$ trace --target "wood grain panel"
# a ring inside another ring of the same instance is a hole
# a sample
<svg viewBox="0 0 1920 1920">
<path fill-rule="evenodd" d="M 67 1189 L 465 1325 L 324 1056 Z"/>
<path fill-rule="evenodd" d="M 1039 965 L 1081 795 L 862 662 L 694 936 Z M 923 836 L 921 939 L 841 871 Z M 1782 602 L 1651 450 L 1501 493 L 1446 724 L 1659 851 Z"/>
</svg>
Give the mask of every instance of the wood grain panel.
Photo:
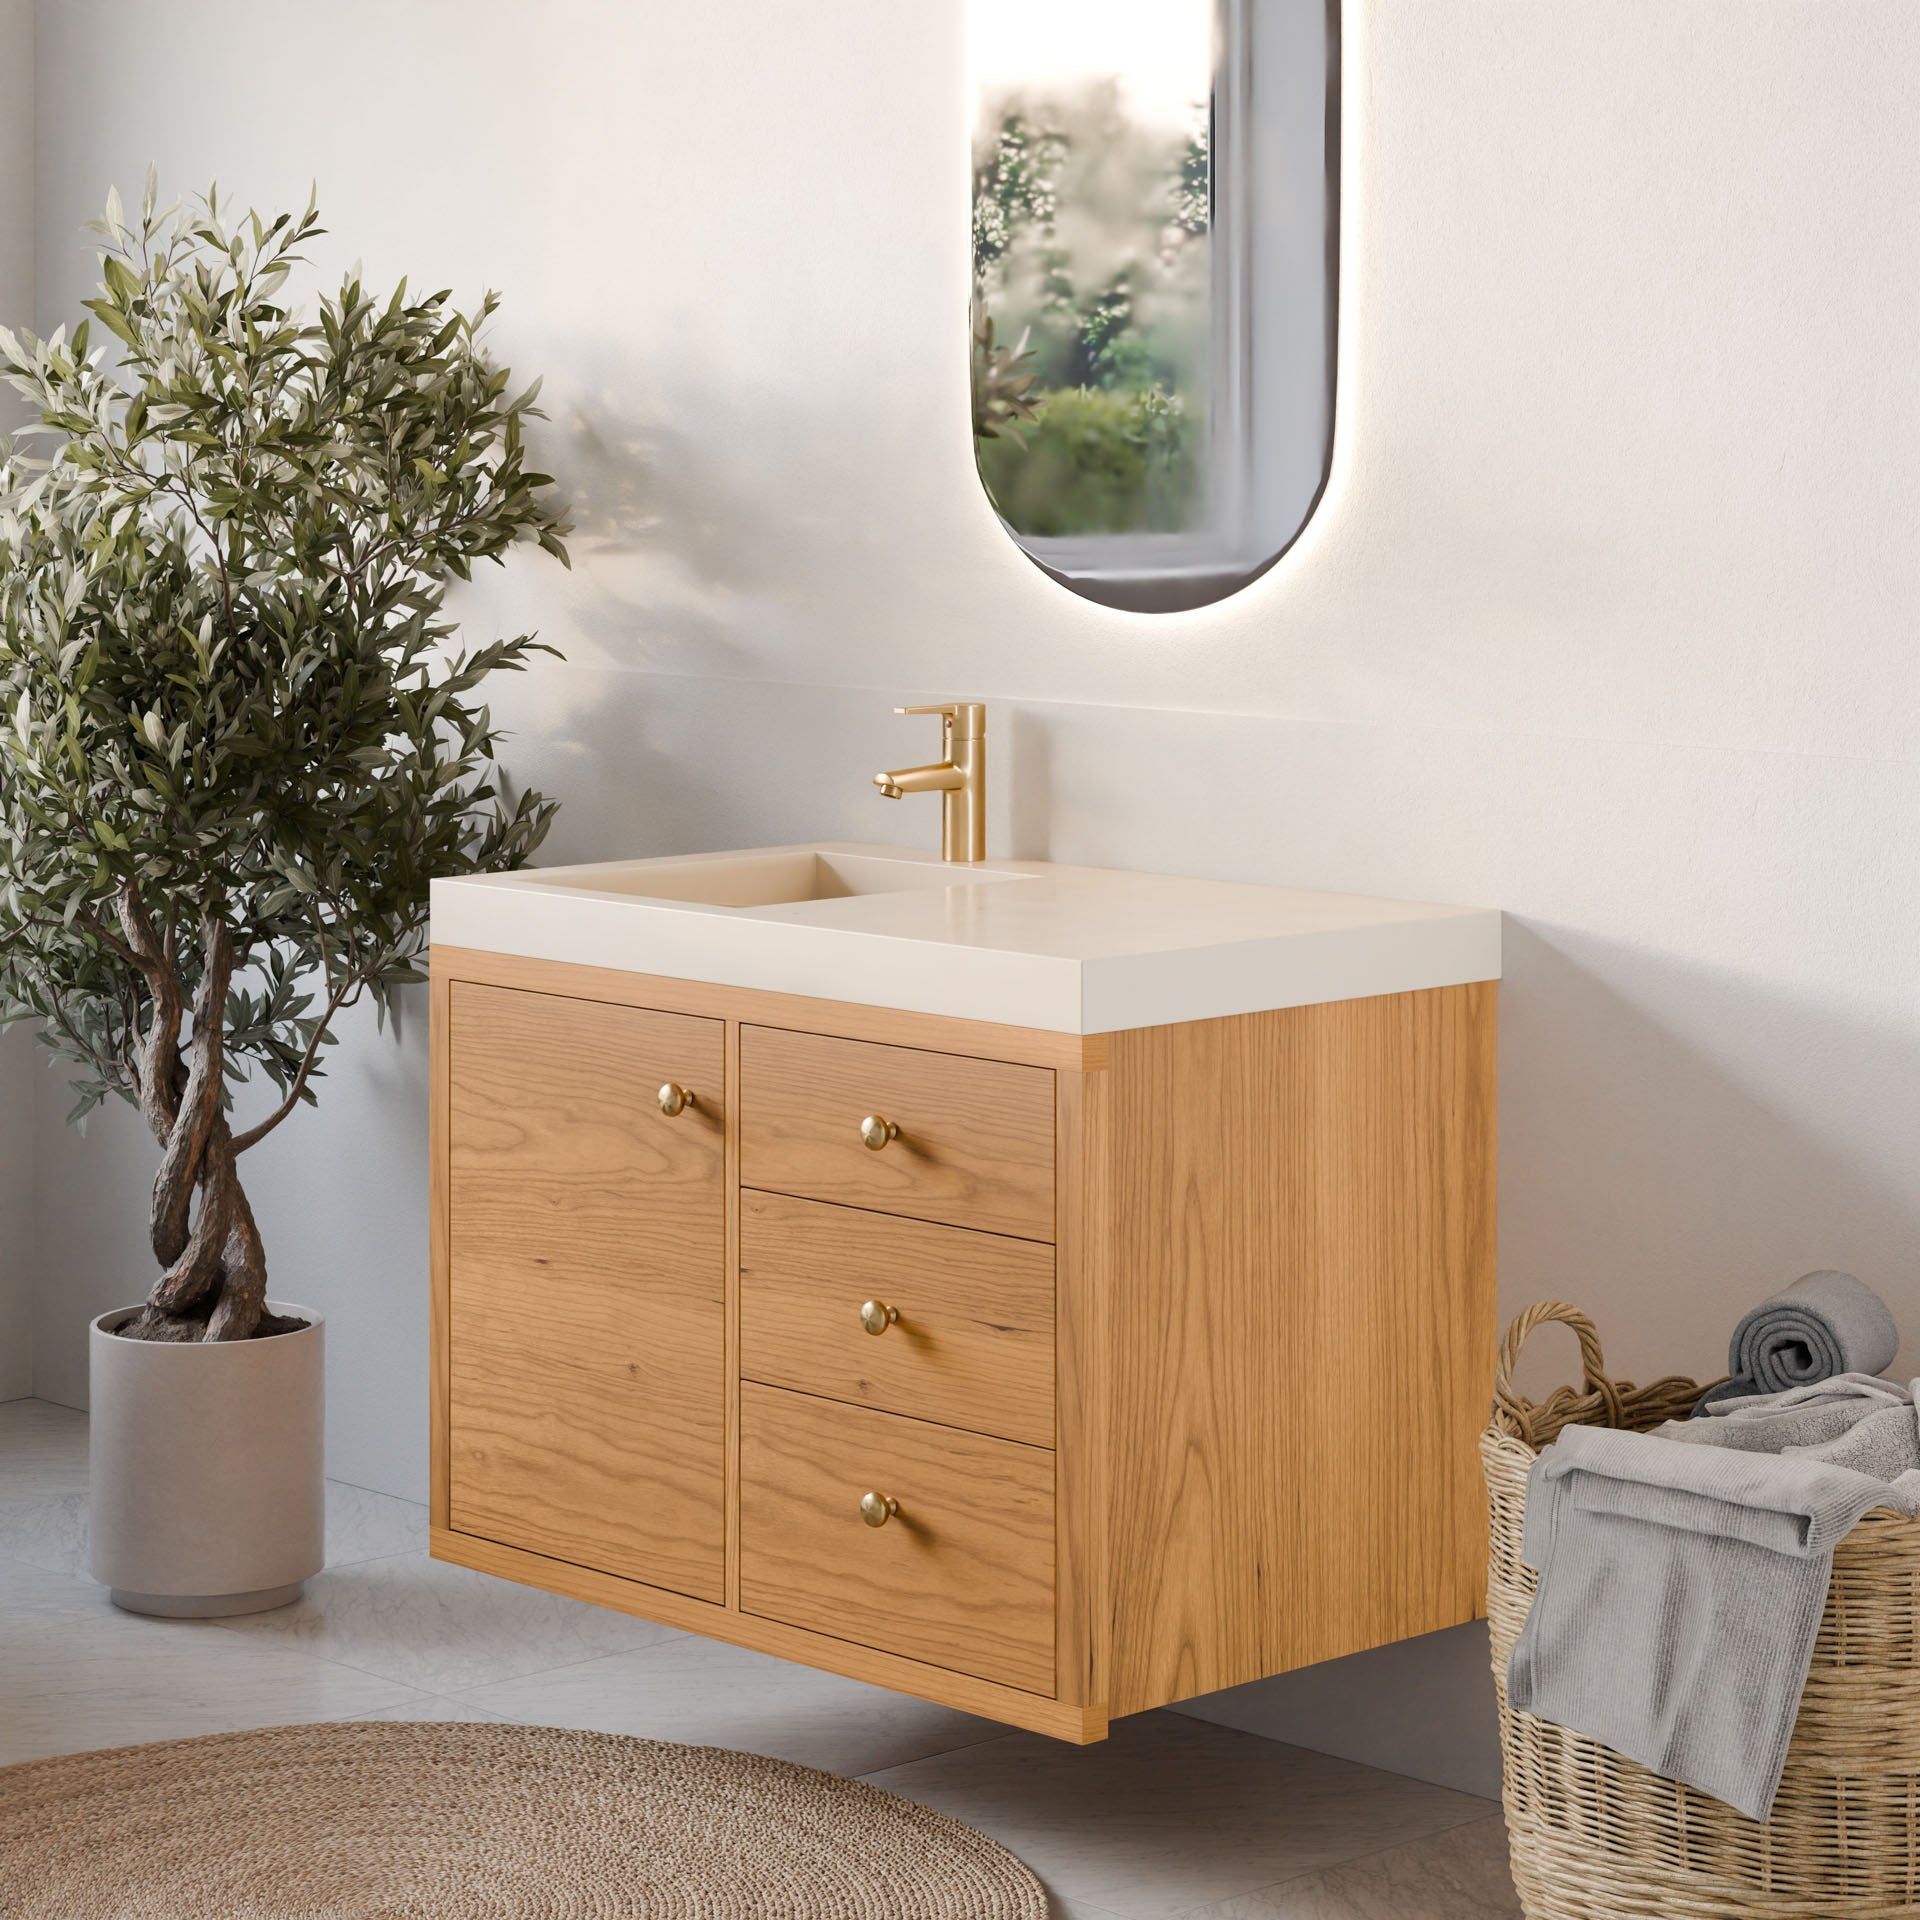
<svg viewBox="0 0 1920 1920">
<path fill-rule="evenodd" d="M 437 976 L 722 1019 L 730 1019 L 970 1057 L 1090 1071 L 1106 1066 L 1109 1037 L 1033 1029 L 888 1007 L 867 1005 L 457 947 L 443 943 L 433 946 L 430 960 Z"/>
<path fill-rule="evenodd" d="M 451 1397 L 449 1320 L 451 1203 L 449 1165 L 452 980 L 437 970 L 430 979 L 429 1186 L 430 1318 L 429 1382 L 430 1524 L 443 1528 L 450 1522 L 450 1477 L 447 1439 Z"/>
<path fill-rule="evenodd" d="M 1054 1440 L 1054 1266 L 1052 1250 L 1041 1244 L 755 1191 L 741 1193 L 741 1373 L 752 1380 L 1050 1448 Z M 864 1331 L 858 1309 L 875 1298 L 896 1309 L 899 1321 L 875 1337 Z"/>
<path fill-rule="evenodd" d="M 1103 1708 L 1063 1702 L 835 1637 L 728 1610 L 675 1593 L 436 1527 L 430 1543 L 434 1558 L 846 1676 L 1076 1744 L 1091 1744 L 1107 1737 L 1108 1723 Z"/>
<path fill-rule="evenodd" d="M 746 1186 L 986 1231 L 1051 1242 L 1054 1234 L 1054 1089 L 1051 1071 L 746 1024 L 741 1030 L 741 1180 Z M 877 1114 L 899 1125 L 900 1138 L 877 1152 L 865 1146 L 858 1131 L 863 1117 Z"/>
<path fill-rule="evenodd" d="M 1109 1686 L 1108 1473 L 1109 1295 L 1111 1284 L 1111 1075 L 1064 1073 L 1057 1074 L 1058 1210 L 1056 1309 L 1057 1690 L 1061 1698 L 1105 1707 Z"/>
<path fill-rule="evenodd" d="M 1054 1462 L 1051 1452 L 754 1384 L 742 1384 L 741 1610 L 1041 1694 L 1054 1693 Z M 900 1513 L 881 1527 L 865 1525 L 859 1504 L 869 1490 L 896 1498 Z"/>
<path fill-rule="evenodd" d="M 718 1602 L 725 1593 L 725 1220 L 722 1027 L 714 1021 L 459 982 L 450 987 L 448 1093 L 449 1284 L 447 1309 L 449 1525 L 463 1531 Z M 659 1111 L 656 1089 L 669 1078 L 695 1090 L 699 1106 L 671 1120 Z"/>
<path fill-rule="evenodd" d="M 1130 1712 L 1462 1622 L 1480 1611 L 1483 1516 L 1473 1440 L 1487 1407 L 1493 1347 L 1494 985 L 1487 983 L 1116 1034 L 1112 1059 L 1112 1365 L 1106 1469 L 1111 1490 L 1112 1712 Z"/>
</svg>

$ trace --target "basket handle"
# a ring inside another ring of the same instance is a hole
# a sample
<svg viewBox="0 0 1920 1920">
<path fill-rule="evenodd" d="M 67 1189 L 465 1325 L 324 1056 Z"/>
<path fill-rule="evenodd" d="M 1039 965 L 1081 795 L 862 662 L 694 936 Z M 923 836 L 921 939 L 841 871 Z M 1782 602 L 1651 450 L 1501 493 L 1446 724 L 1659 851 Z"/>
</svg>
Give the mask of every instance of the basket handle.
<svg viewBox="0 0 1920 1920">
<path fill-rule="evenodd" d="M 1527 1338 L 1542 1325 L 1557 1323 L 1570 1327 L 1579 1342 L 1584 1389 L 1599 1396 L 1606 1407 L 1609 1425 L 1619 1426 L 1623 1417 L 1620 1389 L 1606 1372 L 1602 1347 L 1594 1321 L 1575 1307 L 1559 1301 L 1543 1301 L 1524 1309 L 1509 1326 L 1500 1346 L 1494 1381 L 1494 1405 L 1522 1434 L 1530 1430 L 1530 1406 L 1513 1393 L 1512 1374 Z"/>
</svg>

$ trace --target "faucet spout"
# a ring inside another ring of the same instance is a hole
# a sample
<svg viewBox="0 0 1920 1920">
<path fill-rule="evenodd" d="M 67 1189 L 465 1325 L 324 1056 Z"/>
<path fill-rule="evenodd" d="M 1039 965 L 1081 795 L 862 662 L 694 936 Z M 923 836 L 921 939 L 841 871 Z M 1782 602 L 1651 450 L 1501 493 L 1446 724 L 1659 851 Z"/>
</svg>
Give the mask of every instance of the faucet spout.
<svg viewBox="0 0 1920 1920">
<path fill-rule="evenodd" d="M 943 762 L 874 775 L 874 783 L 886 798 L 899 798 L 910 793 L 962 791 L 966 784 L 966 775 L 958 766 Z"/>
</svg>

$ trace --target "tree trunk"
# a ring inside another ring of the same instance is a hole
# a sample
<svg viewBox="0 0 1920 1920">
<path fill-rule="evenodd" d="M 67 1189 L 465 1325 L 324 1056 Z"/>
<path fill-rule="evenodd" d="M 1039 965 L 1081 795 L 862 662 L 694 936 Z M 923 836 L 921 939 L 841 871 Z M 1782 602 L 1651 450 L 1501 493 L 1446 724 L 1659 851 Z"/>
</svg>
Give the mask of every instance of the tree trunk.
<svg viewBox="0 0 1920 1920">
<path fill-rule="evenodd" d="M 179 1044 L 181 997 L 169 956 L 142 911 L 122 914 L 131 940 L 164 978 L 154 994 L 154 1017 L 147 1039 L 141 1106 L 163 1149 L 150 1210 L 150 1241 L 162 1271 L 140 1312 L 119 1330 L 124 1337 L 167 1342 L 230 1341 L 285 1331 L 302 1324 L 265 1313 L 267 1271 L 263 1242 L 239 1178 L 233 1137 L 221 1105 L 224 1076 L 224 1016 L 233 955 L 231 935 L 212 913 L 202 921 L 201 976 L 194 997 L 192 1034 L 184 1061 Z"/>
<path fill-rule="evenodd" d="M 180 1257 L 159 1277 L 139 1315 L 120 1329 L 123 1336 L 162 1341 L 236 1340 L 287 1330 L 298 1323 L 265 1313 L 267 1273 L 264 1244 L 238 1176 L 229 1130 L 222 1116 L 200 1162 L 189 1240 Z"/>
</svg>

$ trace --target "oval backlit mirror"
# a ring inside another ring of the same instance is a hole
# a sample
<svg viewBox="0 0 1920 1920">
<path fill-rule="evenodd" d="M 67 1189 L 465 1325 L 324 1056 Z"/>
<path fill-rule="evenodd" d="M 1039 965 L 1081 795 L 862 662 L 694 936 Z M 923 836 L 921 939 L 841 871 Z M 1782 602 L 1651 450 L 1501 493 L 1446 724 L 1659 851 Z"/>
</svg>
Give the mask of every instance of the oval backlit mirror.
<svg viewBox="0 0 1920 1920">
<path fill-rule="evenodd" d="M 1144 612 L 1190 609 L 1230 594 L 1272 565 L 1306 523 L 1325 482 L 1333 416 L 1338 0 L 969 0 L 974 96 L 972 369 L 975 447 L 980 479 L 1003 525 L 1036 565 L 1089 599 Z"/>
</svg>

